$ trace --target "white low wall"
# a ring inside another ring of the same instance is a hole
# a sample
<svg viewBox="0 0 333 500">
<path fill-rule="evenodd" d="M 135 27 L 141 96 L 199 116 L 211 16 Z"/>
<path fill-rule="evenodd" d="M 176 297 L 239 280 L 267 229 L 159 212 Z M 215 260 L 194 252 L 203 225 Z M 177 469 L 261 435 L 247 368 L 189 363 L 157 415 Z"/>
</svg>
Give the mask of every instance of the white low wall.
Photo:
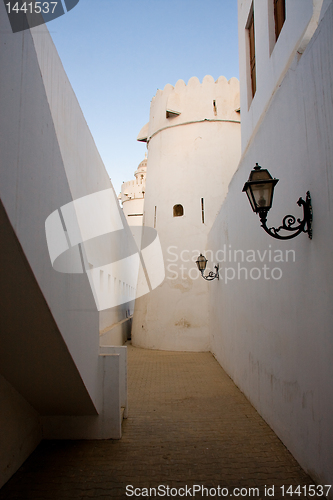
<svg viewBox="0 0 333 500">
<path fill-rule="evenodd" d="M 124 418 L 128 418 L 128 403 L 127 366 L 127 346 L 116 346 L 106 345 L 100 347 L 100 355 L 107 355 L 114 354 L 119 355 L 119 362 L 120 384 L 119 383 L 120 390 L 120 406 L 124 413 Z"/>
<path fill-rule="evenodd" d="M 42 432 L 39 415 L 15 389 L 0 375 L 0 404 L 1 408 L 0 417 L 0 424 L 1 434 L 5 431 L 6 435 L 1 436 L 0 457 L 0 487 L 16 472 L 18 465 L 23 463 L 37 446 L 42 438 Z"/>
<path fill-rule="evenodd" d="M 43 438 L 49 439 L 120 439 L 122 435 L 121 425 L 122 421 L 121 393 L 122 389 L 121 376 L 125 374 L 125 369 L 120 366 L 126 362 L 124 355 L 108 351 L 100 354 L 98 358 L 99 366 L 100 389 L 102 393 L 102 408 L 98 416 L 45 416 L 41 418 L 43 431 Z"/>
</svg>

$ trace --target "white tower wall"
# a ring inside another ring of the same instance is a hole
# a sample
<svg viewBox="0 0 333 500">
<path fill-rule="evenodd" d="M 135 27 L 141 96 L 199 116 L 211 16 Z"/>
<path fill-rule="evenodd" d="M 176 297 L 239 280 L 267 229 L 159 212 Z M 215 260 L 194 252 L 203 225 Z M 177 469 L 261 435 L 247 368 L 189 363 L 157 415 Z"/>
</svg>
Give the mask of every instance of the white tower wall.
<svg viewBox="0 0 333 500">
<path fill-rule="evenodd" d="M 167 85 L 152 101 L 149 126 L 144 128 L 147 137 L 140 131 L 139 138 L 148 141 L 148 158 L 146 192 L 144 211 L 144 226 L 156 227 L 162 246 L 166 269 L 166 277 L 163 283 L 147 295 L 136 300 L 132 333 L 133 345 L 156 349 L 200 351 L 209 350 L 209 341 L 207 299 L 207 286 L 214 287 L 217 281 L 208 284 L 201 277 L 194 263 L 200 252 L 205 253 L 207 235 L 226 195 L 229 182 L 238 165 L 240 154 L 240 117 L 237 111 L 239 107 L 239 85 L 236 79 L 227 80 L 221 76 L 216 83 L 211 76 L 206 76 L 201 85 L 197 78 L 191 78 L 187 86 L 181 79 L 174 87 Z M 176 205 L 183 205 L 183 215 L 174 217 L 172 208 Z M 207 263 L 213 269 L 214 262 Z"/>
</svg>

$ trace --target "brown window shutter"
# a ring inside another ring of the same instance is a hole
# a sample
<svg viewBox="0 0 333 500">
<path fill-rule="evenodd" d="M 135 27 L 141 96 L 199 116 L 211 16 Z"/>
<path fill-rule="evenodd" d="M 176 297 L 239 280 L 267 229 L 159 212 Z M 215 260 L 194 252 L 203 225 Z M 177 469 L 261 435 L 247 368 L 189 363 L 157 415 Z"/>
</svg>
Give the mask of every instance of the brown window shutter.
<svg viewBox="0 0 333 500">
<path fill-rule="evenodd" d="M 254 21 L 254 13 L 252 13 L 248 29 L 249 35 L 250 57 L 250 64 L 251 76 L 252 94 L 252 98 L 255 94 L 256 90 L 256 64 L 255 43 Z"/>
<path fill-rule="evenodd" d="M 286 18 L 286 13 L 285 0 L 274 0 L 274 11 L 275 25 L 275 29 L 276 41 L 278 38 Z"/>
</svg>

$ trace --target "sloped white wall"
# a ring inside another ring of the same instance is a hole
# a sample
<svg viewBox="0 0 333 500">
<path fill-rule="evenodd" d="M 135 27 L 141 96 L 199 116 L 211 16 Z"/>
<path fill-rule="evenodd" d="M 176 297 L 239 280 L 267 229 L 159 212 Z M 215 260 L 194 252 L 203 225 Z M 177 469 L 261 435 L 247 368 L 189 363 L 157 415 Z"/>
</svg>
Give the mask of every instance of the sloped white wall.
<svg viewBox="0 0 333 500">
<path fill-rule="evenodd" d="M 0 4 L 0 60 L 1 74 L 0 97 L 0 185 L 1 277 L 0 372 L 9 384 L 1 386 L 0 397 L 6 410 L 14 412 L 16 392 L 22 398 L 16 405 L 18 417 L 0 428 L 5 444 L 1 446 L 0 459 L 5 466 L 5 475 L 1 469 L 0 485 L 8 478 L 8 472 L 13 473 L 41 438 L 40 415 L 47 422 L 48 437 L 120 437 L 119 363 L 117 356 L 99 355 L 99 338 L 100 316 L 87 275 L 58 272 L 52 267 L 45 234 L 45 221 L 54 211 L 78 198 L 109 190 L 114 196 L 114 206 L 119 206 L 108 176 L 49 34 L 45 26 L 12 34 L 4 5 Z M 101 324 L 105 327 L 125 319 L 128 307 L 124 301 L 105 313 Z M 122 248 L 116 250 L 123 253 L 131 235 L 124 216 L 118 207 L 118 213 L 123 229 Z M 26 416 L 27 424 L 13 439 L 13 422 L 18 422 Z M 99 247 L 97 258 L 102 258 L 106 250 Z M 81 425 L 74 426 L 72 418 L 80 419 Z M 18 453 L 17 446 L 22 446 L 22 453 Z M 126 272 L 132 271 L 128 265 Z"/>
<path fill-rule="evenodd" d="M 109 176 L 102 161 L 73 90 L 63 69 L 61 61 L 45 26 L 31 31 L 40 69 L 44 83 L 47 101 L 49 105 L 58 142 L 71 195 L 74 200 L 106 189 L 113 189 Z M 123 303 L 118 306 L 106 309 L 100 312 L 100 330 L 126 319 L 129 308 L 124 297 Z M 119 278 L 123 281 L 121 266 L 112 265 L 112 281 Z M 127 226 L 125 218 L 119 209 L 119 213 L 126 231 Z M 121 241 L 125 255 L 126 253 L 126 240 Z M 128 296 L 128 302 L 134 299 Z M 113 191 L 114 200 L 117 196 Z M 114 205 L 118 207 L 118 202 Z"/>
</svg>

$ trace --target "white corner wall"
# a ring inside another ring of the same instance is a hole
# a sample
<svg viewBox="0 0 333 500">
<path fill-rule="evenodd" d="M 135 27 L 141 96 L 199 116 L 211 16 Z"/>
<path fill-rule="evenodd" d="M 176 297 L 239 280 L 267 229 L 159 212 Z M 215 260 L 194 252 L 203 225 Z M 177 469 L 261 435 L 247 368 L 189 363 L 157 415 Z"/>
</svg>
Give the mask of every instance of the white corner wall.
<svg viewBox="0 0 333 500">
<path fill-rule="evenodd" d="M 332 307 L 333 285 L 333 227 L 332 210 L 333 188 L 333 109 L 332 105 L 333 57 L 333 4 L 331 4 L 298 64 L 294 63 L 285 76 L 244 155 L 229 187 L 229 192 L 209 236 L 208 247 L 215 253 L 222 249 L 221 276 L 218 287 L 210 290 L 211 323 L 210 327 L 212 351 L 220 363 L 269 424 L 305 470 L 320 484 L 333 484 L 333 364 Z M 302 210 L 295 204 L 300 196 L 305 197 L 307 189 L 311 192 L 313 207 L 313 240 L 304 233 L 290 241 L 278 241 L 266 234 L 260 226 L 259 218 L 252 211 L 242 188 L 256 162 L 280 180 L 275 189 L 273 207 L 268 216 L 268 226 L 280 226 L 283 217 L 289 213 L 302 218 Z"/>
<path fill-rule="evenodd" d="M 39 415 L 25 399 L 0 375 L 0 405 L 1 409 L 0 416 L 0 424 L 1 434 L 5 429 L 6 437 L 2 436 L 1 440 L 0 455 L 0 487 L 17 471 L 17 464 L 22 464 L 37 446 L 42 438 L 42 434 Z"/>
</svg>

